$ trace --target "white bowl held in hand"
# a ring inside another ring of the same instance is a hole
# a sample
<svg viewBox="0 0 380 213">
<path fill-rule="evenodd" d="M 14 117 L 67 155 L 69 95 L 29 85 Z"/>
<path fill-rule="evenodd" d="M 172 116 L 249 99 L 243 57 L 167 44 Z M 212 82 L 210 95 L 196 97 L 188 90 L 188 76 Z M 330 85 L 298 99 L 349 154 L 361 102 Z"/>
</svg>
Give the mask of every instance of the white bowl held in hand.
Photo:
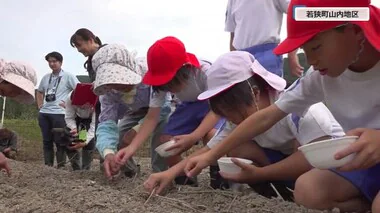
<svg viewBox="0 0 380 213">
<path fill-rule="evenodd" d="M 217 161 L 219 166 L 220 170 L 221 171 L 225 173 L 235 174 L 240 172 L 241 170 L 241 168 L 233 162 L 231 161 L 232 157 L 222 157 Z M 250 164 L 252 164 L 252 161 L 247 159 L 238 158 L 234 158 L 236 159 L 243 163 Z"/>
<path fill-rule="evenodd" d="M 162 157 L 166 157 L 173 156 L 177 149 L 175 149 L 168 151 L 164 151 L 173 145 L 175 144 L 175 140 L 171 140 L 167 142 L 164 142 L 166 143 L 159 145 L 161 146 L 156 147 L 155 151 Z"/>
<path fill-rule="evenodd" d="M 298 148 L 304 155 L 309 163 L 314 167 L 320 169 L 325 169 L 338 168 L 346 164 L 351 161 L 355 157 L 355 153 L 349 155 L 337 161 L 334 156 L 336 153 L 344 149 L 357 140 L 359 138 L 356 136 L 346 136 L 344 137 L 337 138 L 326 140 L 320 141 L 304 145 Z"/>
</svg>

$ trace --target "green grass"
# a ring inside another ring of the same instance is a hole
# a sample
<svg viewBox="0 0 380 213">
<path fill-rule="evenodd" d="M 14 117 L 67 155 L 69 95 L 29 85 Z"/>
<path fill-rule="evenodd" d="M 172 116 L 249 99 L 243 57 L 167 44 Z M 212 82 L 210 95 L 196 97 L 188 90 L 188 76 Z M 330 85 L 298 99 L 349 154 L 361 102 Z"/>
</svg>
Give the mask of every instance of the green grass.
<svg viewBox="0 0 380 213">
<path fill-rule="evenodd" d="M 4 127 L 8 128 L 14 131 L 21 137 L 27 140 L 33 141 L 36 142 L 42 142 L 42 138 L 40 129 L 37 120 L 24 120 L 14 119 L 10 119 L 8 120 L 4 120 Z"/>
<path fill-rule="evenodd" d="M 16 132 L 18 136 L 18 151 L 17 160 L 24 161 L 40 161 L 43 159 L 42 154 L 42 138 L 39 126 L 38 121 L 34 119 L 32 120 L 10 119 L 4 120 L 4 127 L 8 128 Z"/>
</svg>

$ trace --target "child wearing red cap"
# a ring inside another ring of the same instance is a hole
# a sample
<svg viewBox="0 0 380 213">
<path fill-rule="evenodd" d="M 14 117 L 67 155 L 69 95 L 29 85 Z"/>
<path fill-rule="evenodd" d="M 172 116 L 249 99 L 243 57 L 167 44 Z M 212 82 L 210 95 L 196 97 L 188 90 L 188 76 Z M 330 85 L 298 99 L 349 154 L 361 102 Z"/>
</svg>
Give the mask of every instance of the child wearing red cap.
<svg viewBox="0 0 380 213">
<path fill-rule="evenodd" d="M 340 159 L 352 153 L 357 153 L 355 159 L 341 168 L 329 170 L 319 170 L 315 169 L 301 176 L 296 182 L 295 193 L 296 202 L 309 208 L 318 209 L 331 209 L 337 206 L 342 212 L 353 211 L 359 212 L 367 210 L 371 202 L 373 212 L 380 212 L 380 156 L 380 129 L 380 115 L 379 110 L 380 97 L 378 93 L 380 86 L 380 9 L 370 5 L 370 0 L 293 0 L 289 6 L 287 22 L 288 30 L 288 38 L 275 49 L 275 54 L 284 54 L 300 47 L 304 49 L 309 63 L 315 68 L 293 84 L 273 105 L 252 115 L 243 122 L 221 143 L 205 154 L 193 158 L 188 161 L 185 170 L 188 176 L 192 176 L 241 143 L 264 132 L 288 114 L 293 113 L 302 116 L 308 107 L 317 102 L 324 101 L 336 119 L 341 124 L 347 135 L 359 135 L 359 140 L 346 149 L 336 154 L 336 158 Z M 370 17 L 369 21 L 294 21 L 293 16 L 293 8 L 300 5 L 310 7 L 369 7 Z"/>
<path fill-rule="evenodd" d="M 169 92 L 175 95 L 181 102 L 170 116 L 161 137 L 161 142 L 164 143 L 172 139 L 176 140 L 176 144 L 170 147 L 167 151 L 172 150 L 175 152 L 174 156 L 166 158 L 168 165 L 172 166 L 181 161 L 181 153 L 191 148 L 194 144 L 203 139 L 204 142 L 209 140 L 213 135 L 217 128 L 225 121 L 209 110 L 208 101 L 198 101 L 197 96 L 207 89 L 206 72 L 211 65 L 211 63 L 203 60 L 199 60 L 195 55 L 187 52 L 183 43 L 179 39 L 169 36 L 156 41 L 149 49 L 147 55 L 148 70 L 143 79 L 143 83 L 152 86 L 155 92 Z M 196 179 L 188 179 L 184 174 L 174 179 L 177 184 L 197 185 Z M 120 164 L 124 163 L 129 156 L 124 153 L 130 153 L 127 147 L 117 154 Z"/>
<path fill-rule="evenodd" d="M 296 178 L 312 168 L 303 155 L 294 148 L 299 144 L 303 145 L 322 138 L 340 137 L 344 135 L 343 130 L 322 102 L 311 106 L 303 118 L 297 119 L 290 114 L 276 124 L 268 131 L 250 140 L 228 153 L 228 157 L 238 157 L 252 160 L 255 170 L 255 179 L 246 179 L 238 174 L 220 173 L 227 179 L 243 183 L 247 183 L 258 193 L 269 198 L 277 195 L 270 186 L 272 182 L 283 199 L 292 200 L 292 194 L 286 187 L 293 188 Z M 208 89 L 199 95 L 198 99 L 208 101 L 213 112 L 223 117 L 227 120 L 205 147 L 192 154 L 194 156 L 207 152 L 224 139 L 240 123 L 249 116 L 270 105 L 285 88 L 287 81 L 265 69 L 253 55 L 244 51 L 233 51 L 222 55 L 216 60 L 207 72 L 207 81 Z M 187 158 L 166 171 L 152 174 L 144 184 L 145 188 L 150 191 L 157 187 L 156 193 L 160 193 L 174 178 L 178 174 L 182 172 L 186 164 Z M 244 169 L 252 166 L 232 160 Z"/>
</svg>

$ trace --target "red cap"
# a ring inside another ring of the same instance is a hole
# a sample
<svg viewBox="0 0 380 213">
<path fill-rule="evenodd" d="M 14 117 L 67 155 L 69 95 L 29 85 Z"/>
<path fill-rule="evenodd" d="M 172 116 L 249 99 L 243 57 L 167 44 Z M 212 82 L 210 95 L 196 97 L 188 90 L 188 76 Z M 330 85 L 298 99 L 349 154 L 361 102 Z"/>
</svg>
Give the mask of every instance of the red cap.
<svg viewBox="0 0 380 213">
<path fill-rule="evenodd" d="M 363 31 L 367 39 L 376 49 L 380 51 L 380 12 L 379 8 L 370 5 L 371 0 L 292 0 L 289 5 L 287 15 L 287 38 L 274 49 L 274 53 L 278 55 L 288 53 L 300 47 L 317 34 L 323 31 L 328 30 L 343 24 L 347 23 L 347 21 L 296 21 L 293 17 L 294 7 L 298 6 L 315 7 L 369 7 L 370 15 L 369 21 L 350 21 L 348 22 L 359 26 Z"/>
<path fill-rule="evenodd" d="M 147 58 L 148 70 L 143 79 L 143 83 L 148 85 L 157 86 L 165 84 L 169 82 L 175 75 L 180 68 L 185 64 L 190 64 L 198 68 L 200 67 L 200 63 L 194 54 L 187 53 L 184 45 L 180 40 L 174 37 L 169 36 L 161 39 L 155 42 L 149 49 L 147 53 Z"/>
</svg>

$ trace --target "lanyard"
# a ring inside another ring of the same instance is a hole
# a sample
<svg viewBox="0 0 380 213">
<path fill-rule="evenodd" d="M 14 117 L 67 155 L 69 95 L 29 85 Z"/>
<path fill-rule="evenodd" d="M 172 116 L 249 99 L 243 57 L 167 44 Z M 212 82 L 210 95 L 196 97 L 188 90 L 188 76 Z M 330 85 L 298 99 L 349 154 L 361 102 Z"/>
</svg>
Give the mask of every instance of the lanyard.
<svg viewBox="0 0 380 213">
<path fill-rule="evenodd" d="M 59 76 L 57 80 L 55 82 L 55 86 L 54 84 L 53 88 L 50 88 L 51 89 L 55 88 L 55 90 L 54 94 L 56 94 L 58 86 L 59 86 L 62 76 Z M 47 94 L 49 90 L 49 88 L 51 83 L 52 77 L 53 74 L 50 74 L 48 85 L 46 92 Z"/>
</svg>

